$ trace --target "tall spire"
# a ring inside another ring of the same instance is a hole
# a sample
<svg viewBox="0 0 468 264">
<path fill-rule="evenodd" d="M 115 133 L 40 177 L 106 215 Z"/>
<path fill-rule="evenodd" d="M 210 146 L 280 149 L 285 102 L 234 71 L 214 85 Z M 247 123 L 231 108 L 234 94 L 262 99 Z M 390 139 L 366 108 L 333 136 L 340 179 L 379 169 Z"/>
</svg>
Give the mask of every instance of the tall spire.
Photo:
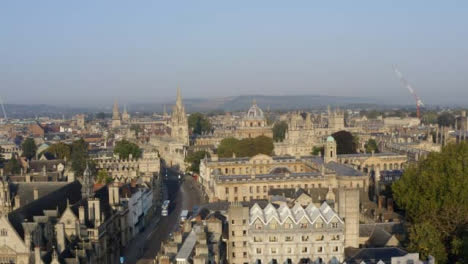
<svg viewBox="0 0 468 264">
<path fill-rule="evenodd" d="M 183 106 L 182 105 L 182 101 L 180 87 L 178 87 L 177 90 L 177 94 L 176 105 L 179 107 Z"/>
<path fill-rule="evenodd" d="M 113 110 L 113 118 L 114 120 L 119 119 L 120 119 L 118 104 L 117 100 L 114 101 Z"/>
</svg>

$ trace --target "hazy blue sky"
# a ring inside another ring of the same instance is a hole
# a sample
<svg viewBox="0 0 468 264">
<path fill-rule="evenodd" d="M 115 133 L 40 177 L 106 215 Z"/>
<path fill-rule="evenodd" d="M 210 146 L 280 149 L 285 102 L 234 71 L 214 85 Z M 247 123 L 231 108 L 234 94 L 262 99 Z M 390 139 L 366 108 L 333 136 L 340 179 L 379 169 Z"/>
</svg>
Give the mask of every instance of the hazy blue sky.
<svg viewBox="0 0 468 264">
<path fill-rule="evenodd" d="M 412 99 L 393 74 L 392 65 L 397 64 L 425 102 L 468 102 L 468 1 L 206 1 L 10 1 L 0 1 L 0 96 L 9 103 L 47 103 L 80 105 L 101 102 L 108 105 L 116 97 L 122 102 L 155 102 L 174 97 L 177 85 L 181 86 L 183 97 L 211 97 L 246 94 L 313 94 L 359 96 L 388 96 L 394 100 L 400 97 L 402 103 L 410 103 Z"/>
</svg>

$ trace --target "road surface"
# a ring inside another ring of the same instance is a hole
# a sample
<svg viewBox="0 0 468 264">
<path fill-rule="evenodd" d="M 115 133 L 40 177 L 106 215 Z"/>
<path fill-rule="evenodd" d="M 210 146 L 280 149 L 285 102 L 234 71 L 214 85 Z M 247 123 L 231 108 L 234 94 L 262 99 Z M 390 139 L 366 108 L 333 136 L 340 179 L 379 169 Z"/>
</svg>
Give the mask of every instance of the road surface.
<svg viewBox="0 0 468 264">
<path fill-rule="evenodd" d="M 154 218 L 152 222 L 147 226 L 145 230 L 132 240 L 124 251 L 125 257 L 125 263 L 136 263 L 141 264 L 152 263 L 160 248 L 161 242 L 166 240 L 170 233 L 174 232 L 178 227 L 180 214 L 182 210 L 187 210 L 191 211 L 194 205 L 199 205 L 202 201 L 201 195 L 197 185 L 191 176 L 182 177 L 179 181 L 178 177 L 179 173 L 175 171 L 168 170 L 168 177 L 166 178 L 163 171 L 164 183 L 167 188 L 167 195 L 173 204 L 175 200 L 175 207 L 170 211 L 168 217 L 160 216 L 160 212 L 156 212 L 158 216 Z"/>
</svg>

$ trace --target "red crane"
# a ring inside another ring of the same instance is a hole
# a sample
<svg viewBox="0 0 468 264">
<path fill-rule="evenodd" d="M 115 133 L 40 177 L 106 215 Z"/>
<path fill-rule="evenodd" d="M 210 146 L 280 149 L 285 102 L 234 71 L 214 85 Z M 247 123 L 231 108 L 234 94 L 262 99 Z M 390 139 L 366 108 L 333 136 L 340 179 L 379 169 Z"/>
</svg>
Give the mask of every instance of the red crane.
<svg viewBox="0 0 468 264">
<path fill-rule="evenodd" d="M 417 118 L 420 119 L 420 107 L 424 106 L 423 102 L 422 101 L 417 95 L 412 87 L 403 76 L 401 72 L 395 67 L 394 66 L 394 71 L 398 78 L 402 83 L 409 91 L 412 95 L 413 96 L 416 103 L 417 114 Z"/>
</svg>

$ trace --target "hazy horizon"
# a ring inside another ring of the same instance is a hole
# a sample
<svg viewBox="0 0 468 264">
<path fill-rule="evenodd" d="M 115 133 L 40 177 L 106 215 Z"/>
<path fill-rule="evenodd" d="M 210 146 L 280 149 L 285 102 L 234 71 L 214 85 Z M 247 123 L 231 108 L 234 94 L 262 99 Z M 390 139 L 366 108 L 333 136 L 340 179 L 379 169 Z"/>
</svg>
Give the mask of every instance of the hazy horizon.
<svg viewBox="0 0 468 264">
<path fill-rule="evenodd" d="M 392 66 L 396 64 L 426 104 L 465 104 L 468 94 L 468 1 L 399 1 L 385 2 L 367 1 L 336 3 L 303 1 L 293 2 L 265 1 L 247 2 L 157 2 L 83 1 L 77 2 L 47 1 L 27 2 L 13 1 L 0 3 L 0 56 L 0 97 L 8 104 L 93 105 L 106 105 L 117 99 L 123 104 L 161 102 L 174 99 L 177 86 L 181 86 L 183 98 L 215 98 L 244 95 L 304 95 L 346 96 L 369 98 L 388 98 L 389 102 L 410 105 L 414 100 L 395 76 Z"/>
</svg>

